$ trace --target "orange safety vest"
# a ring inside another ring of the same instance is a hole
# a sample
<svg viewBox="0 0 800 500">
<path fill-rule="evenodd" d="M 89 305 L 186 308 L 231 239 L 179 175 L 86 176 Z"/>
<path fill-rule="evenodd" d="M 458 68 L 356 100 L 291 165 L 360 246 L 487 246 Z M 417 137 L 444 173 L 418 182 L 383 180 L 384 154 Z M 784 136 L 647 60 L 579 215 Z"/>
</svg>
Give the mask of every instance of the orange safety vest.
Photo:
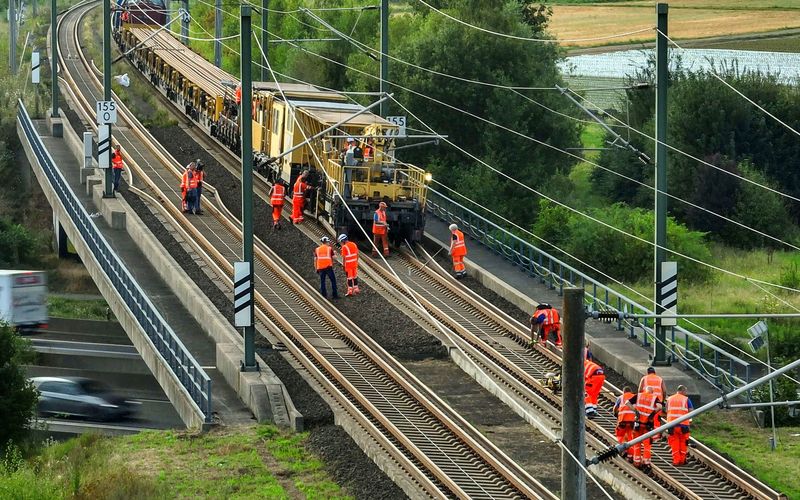
<svg viewBox="0 0 800 500">
<path fill-rule="evenodd" d="M 239 87 L 238 85 L 235 92 L 236 102 L 238 104 L 240 104 L 242 99 L 242 89 L 240 84 Z"/>
<path fill-rule="evenodd" d="M 329 268 L 333 266 L 333 249 L 328 246 L 323 244 L 318 247 L 315 251 L 316 261 L 315 260 L 316 270 L 318 271 Z"/>
<path fill-rule="evenodd" d="M 184 190 L 188 189 L 189 183 L 189 170 L 185 169 L 182 175 L 181 184 L 181 189 Z"/>
<path fill-rule="evenodd" d="M 271 206 L 280 206 L 284 204 L 285 190 L 284 186 L 281 184 L 274 184 L 271 199 Z"/>
<path fill-rule="evenodd" d="M 558 312 L 554 307 L 549 309 L 543 309 L 534 311 L 533 317 L 536 318 L 544 314 L 545 318 L 541 325 L 545 326 L 558 325 L 560 322 L 560 318 Z"/>
<path fill-rule="evenodd" d="M 111 159 L 112 163 L 112 168 L 115 169 L 123 169 L 123 161 L 121 153 L 114 152 Z"/>
<path fill-rule="evenodd" d="M 667 423 L 675 420 L 689 413 L 688 402 L 689 398 L 683 394 L 677 393 L 667 398 Z M 691 418 L 682 422 L 681 425 L 689 425 L 691 422 Z"/>
<path fill-rule="evenodd" d="M 187 171 L 188 189 L 196 189 L 198 186 L 198 176 L 196 172 Z"/>
<path fill-rule="evenodd" d="M 618 423 L 629 422 L 635 422 L 636 418 L 634 410 L 628 407 L 626 403 L 635 395 L 630 392 L 625 392 L 618 398 L 619 404 L 617 418 Z"/>
<path fill-rule="evenodd" d="M 128 22 L 130 19 L 130 14 L 128 11 L 124 11 L 121 16 L 121 21 L 124 22 Z"/>
<path fill-rule="evenodd" d="M 306 188 L 307 188 L 307 184 L 303 180 L 301 177 L 298 177 L 294 185 L 293 196 L 296 198 L 300 197 L 300 198 L 304 197 Z"/>
<path fill-rule="evenodd" d="M 387 226 L 386 221 L 386 215 L 385 210 L 380 210 L 380 209 L 375 212 L 378 217 L 378 221 L 373 221 L 373 225 L 372 230 L 373 234 L 385 234 Z"/>
<path fill-rule="evenodd" d="M 452 256 L 463 256 L 467 254 L 467 251 L 463 233 L 459 229 L 454 232 L 456 239 L 453 245 L 452 252 Z"/>
<path fill-rule="evenodd" d="M 341 251 L 343 258 L 343 264 L 345 268 L 349 268 L 357 266 L 358 262 L 358 249 L 355 243 L 349 241 L 341 246 Z"/>
<path fill-rule="evenodd" d="M 194 174 L 197 179 L 198 183 L 198 187 L 204 180 L 204 178 L 205 172 L 203 171 L 196 170 Z"/>
<path fill-rule="evenodd" d="M 597 372 L 602 370 L 602 367 L 596 363 L 590 360 L 585 360 L 584 367 L 584 382 L 588 382 L 590 378 L 597 374 Z"/>
<path fill-rule="evenodd" d="M 637 401 L 635 407 L 639 414 L 639 421 L 643 423 L 653 423 L 656 418 L 650 418 L 652 414 L 655 415 L 656 406 L 657 399 L 655 395 L 651 393 L 642 392 L 637 394 Z"/>
<path fill-rule="evenodd" d="M 659 376 L 655 374 L 646 374 L 643 379 L 642 390 L 646 391 L 647 387 L 652 387 L 654 396 L 663 401 L 665 396 L 662 390 L 663 379 Z"/>
</svg>

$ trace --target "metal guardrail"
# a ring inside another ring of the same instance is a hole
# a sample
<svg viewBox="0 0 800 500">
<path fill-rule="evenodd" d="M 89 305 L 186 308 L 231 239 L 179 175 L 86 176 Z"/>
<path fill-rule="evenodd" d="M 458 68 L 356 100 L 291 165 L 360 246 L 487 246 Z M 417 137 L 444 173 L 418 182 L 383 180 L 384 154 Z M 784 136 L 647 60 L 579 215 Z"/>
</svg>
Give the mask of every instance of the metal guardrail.
<svg viewBox="0 0 800 500">
<path fill-rule="evenodd" d="M 637 314 L 653 314 L 651 310 L 524 240 L 506 229 L 439 192 L 429 187 L 426 208 L 429 213 L 448 223 L 457 223 L 464 232 L 532 277 L 561 294 L 565 286 L 583 287 L 586 291 L 586 300 L 589 306 L 596 310 L 604 309 Z M 673 327 L 666 341 L 666 348 L 674 361 L 678 361 L 710 383 L 721 389 L 733 389 L 749 382 L 751 377 L 751 364 L 721 349 L 701 336 L 680 327 Z M 641 331 L 643 345 L 647 346 L 655 340 L 652 320 L 645 319 L 641 321 L 617 321 L 617 329 L 621 331 L 628 328 L 630 338 L 638 338 L 637 332 Z"/>
<path fill-rule="evenodd" d="M 122 303 L 126 306 L 155 346 L 158 352 L 203 414 L 206 422 L 211 422 L 211 380 L 164 319 L 129 272 L 103 236 L 58 169 L 35 129 L 34 125 L 21 99 L 18 103 L 17 118 L 46 176 L 70 218 L 77 228 L 83 240 L 122 299 Z"/>
</svg>

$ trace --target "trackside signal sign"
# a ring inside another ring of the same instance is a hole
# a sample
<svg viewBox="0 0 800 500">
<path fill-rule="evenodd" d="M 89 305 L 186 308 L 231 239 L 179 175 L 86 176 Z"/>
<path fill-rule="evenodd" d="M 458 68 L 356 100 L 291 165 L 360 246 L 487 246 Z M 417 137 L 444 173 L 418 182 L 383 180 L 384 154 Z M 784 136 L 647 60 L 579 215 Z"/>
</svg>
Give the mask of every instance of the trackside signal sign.
<svg viewBox="0 0 800 500">
<path fill-rule="evenodd" d="M 96 101 L 96 116 L 97 124 L 100 125 L 117 124 L 117 107 L 115 101 Z"/>
</svg>

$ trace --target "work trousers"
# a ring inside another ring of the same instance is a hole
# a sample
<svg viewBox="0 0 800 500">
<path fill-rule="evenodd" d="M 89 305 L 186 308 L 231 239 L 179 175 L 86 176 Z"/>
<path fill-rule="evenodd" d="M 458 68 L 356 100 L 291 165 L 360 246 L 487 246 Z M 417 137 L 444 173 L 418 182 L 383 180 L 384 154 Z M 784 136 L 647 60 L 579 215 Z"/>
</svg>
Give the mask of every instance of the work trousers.
<svg viewBox="0 0 800 500">
<path fill-rule="evenodd" d="M 384 257 L 389 255 L 389 249 L 388 236 L 387 232 L 381 233 L 383 234 L 374 233 L 373 238 L 374 236 L 374 244 L 376 248 L 382 248 Z M 377 254 L 374 248 L 372 252 L 373 256 L 376 256 Z"/>
<path fill-rule="evenodd" d="M 604 375 L 597 374 L 589 377 L 585 382 L 585 411 L 587 415 L 593 414 L 597 414 L 597 407 L 598 399 L 604 383 L 605 377 Z"/>
<path fill-rule="evenodd" d="M 673 461 L 673 465 L 682 465 L 686 463 L 688 441 L 690 435 L 688 426 L 681 426 L 679 425 L 669 431 L 667 440 L 672 452 Z"/>
<path fill-rule="evenodd" d="M 651 440 L 649 438 L 632 447 L 633 452 L 634 465 L 647 465 L 651 464 Z M 641 424 L 638 430 L 634 431 L 634 439 L 652 430 L 652 426 Z"/>
<path fill-rule="evenodd" d="M 294 224 L 298 224 L 304 221 L 303 211 L 305 202 L 305 198 L 301 196 L 293 196 L 292 201 L 292 221 Z"/>
<path fill-rule="evenodd" d="M 193 189 L 188 189 L 186 193 L 186 210 L 190 213 L 194 213 L 197 209 L 197 188 Z"/>
<path fill-rule="evenodd" d="M 201 202 L 203 187 L 198 185 L 197 192 L 195 206 L 196 213 L 197 211 L 198 213 L 201 209 Z"/>
<path fill-rule="evenodd" d="M 347 294 L 351 295 L 359 292 L 357 272 L 358 268 L 356 263 L 355 265 L 345 266 L 344 268 L 347 278 Z"/>
<path fill-rule="evenodd" d="M 456 275 L 462 275 L 466 272 L 466 268 L 464 262 L 464 255 L 452 255 L 453 268 Z"/>
<path fill-rule="evenodd" d="M 283 203 L 279 205 L 272 205 L 272 216 L 273 224 L 276 225 L 280 220 L 283 207 Z"/>
<path fill-rule="evenodd" d="M 119 191 L 120 180 L 121 180 L 122 169 L 113 168 L 113 187 L 114 191 Z"/>
<path fill-rule="evenodd" d="M 553 341 L 555 345 L 560 346 L 562 345 L 562 341 L 560 329 L 560 326 L 556 324 L 557 325 L 542 325 L 540 331 L 540 337 L 543 342 L 547 342 L 549 340 Z"/>
<path fill-rule="evenodd" d="M 621 444 L 630 441 L 634 438 L 633 422 L 619 422 L 615 430 L 615 434 L 619 443 Z M 633 457 L 633 452 L 632 448 L 628 448 L 626 451 L 627 456 Z"/>
<path fill-rule="evenodd" d="M 335 274 L 332 266 L 324 269 L 318 271 L 320 278 L 320 291 L 323 296 L 327 298 L 326 277 L 330 280 L 332 289 L 332 298 L 338 298 L 338 294 Z"/>
</svg>

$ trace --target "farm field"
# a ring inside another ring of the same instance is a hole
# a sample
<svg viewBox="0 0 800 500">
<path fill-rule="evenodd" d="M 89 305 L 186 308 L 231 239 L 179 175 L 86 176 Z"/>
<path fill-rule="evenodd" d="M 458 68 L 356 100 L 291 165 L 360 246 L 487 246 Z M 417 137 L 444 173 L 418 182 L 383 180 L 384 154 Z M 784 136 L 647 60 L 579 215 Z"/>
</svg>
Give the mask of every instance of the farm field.
<svg viewBox="0 0 800 500">
<path fill-rule="evenodd" d="M 678 39 L 688 39 L 767 32 L 784 29 L 800 27 L 800 1 L 792 0 L 780 2 L 772 0 L 764 0 L 747 3 L 736 0 L 680 0 L 670 3 L 669 33 L 671 37 Z M 570 4 L 553 4 L 553 15 L 549 30 L 560 40 L 593 38 L 654 27 L 655 23 L 654 2 L 629 2 Z M 578 42 L 565 42 L 564 46 L 595 46 L 633 42 L 653 41 L 654 32 L 643 32 L 620 38 Z"/>
</svg>

